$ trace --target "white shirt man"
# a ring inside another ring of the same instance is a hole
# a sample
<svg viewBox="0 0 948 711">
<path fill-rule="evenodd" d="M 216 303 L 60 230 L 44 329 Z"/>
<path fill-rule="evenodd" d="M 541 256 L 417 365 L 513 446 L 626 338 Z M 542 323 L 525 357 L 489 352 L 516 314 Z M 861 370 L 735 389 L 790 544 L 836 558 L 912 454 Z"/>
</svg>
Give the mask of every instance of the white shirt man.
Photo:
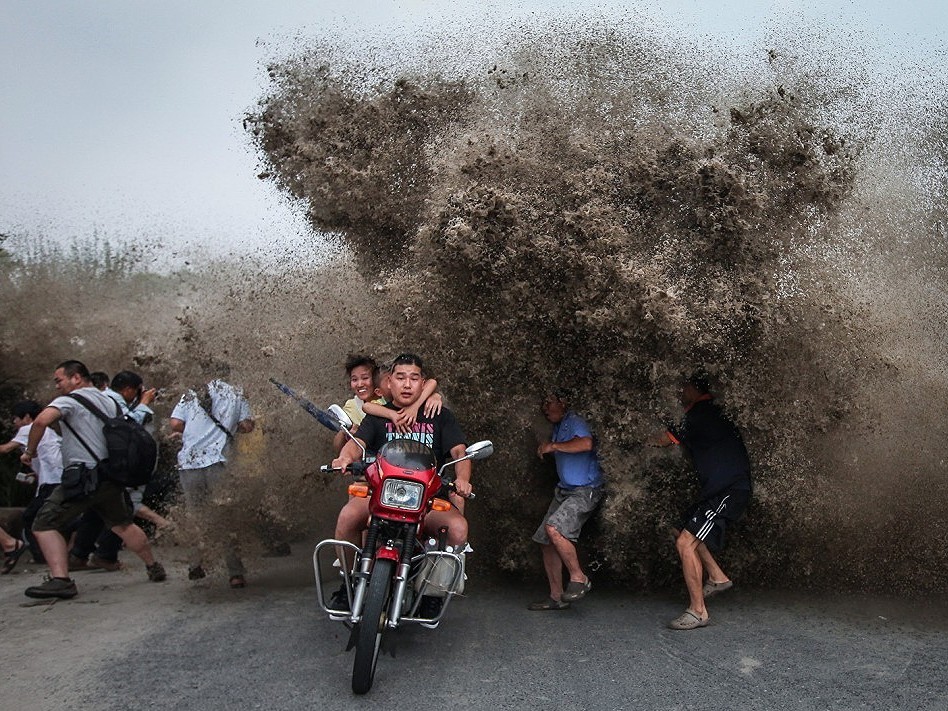
<svg viewBox="0 0 948 711">
<path fill-rule="evenodd" d="M 182 447 L 178 455 L 178 463 L 181 470 L 203 469 L 214 464 L 226 462 L 225 447 L 236 432 L 248 432 L 254 428 L 249 404 L 239 389 L 219 379 L 207 383 L 211 403 L 210 414 L 202 407 L 200 399 L 195 391 L 188 391 L 176 405 L 171 415 L 171 429 L 182 434 Z"/>
<path fill-rule="evenodd" d="M 63 465 L 61 449 L 61 438 L 53 429 L 47 429 L 37 446 L 37 456 L 32 460 L 31 467 L 37 478 L 37 487 L 59 484 L 61 480 Z M 10 440 L 22 449 L 26 448 L 29 438 L 29 433 L 32 427 L 32 418 L 29 418 L 29 423 L 20 425 L 16 435 Z M 15 422 L 22 419 L 14 417 Z"/>
<path fill-rule="evenodd" d="M 197 519 L 205 519 L 219 492 L 231 484 L 225 466 L 227 460 L 226 447 L 237 432 L 246 433 L 253 430 L 254 424 L 249 405 L 241 390 L 219 379 L 214 379 L 207 384 L 209 404 L 207 410 L 194 390 L 186 392 L 174 409 L 169 422 L 171 431 L 182 435 L 182 447 L 178 455 L 181 488 L 188 508 Z M 225 560 L 231 588 L 241 588 L 246 585 L 244 568 L 235 543 L 230 539 L 226 545 Z M 202 548 L 200 544 L 191 551 L 189 566 L 189 579 L 195 580 L 205 577 Z"/>
</svg>

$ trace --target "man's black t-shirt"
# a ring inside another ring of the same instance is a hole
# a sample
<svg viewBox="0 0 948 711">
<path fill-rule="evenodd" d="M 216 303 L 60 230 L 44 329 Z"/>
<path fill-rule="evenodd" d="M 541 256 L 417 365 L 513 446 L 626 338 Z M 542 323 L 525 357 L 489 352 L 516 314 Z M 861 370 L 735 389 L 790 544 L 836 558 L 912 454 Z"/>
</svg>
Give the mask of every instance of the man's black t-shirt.
<svg viewBox="0 0 948 711">
<path fill-rule="evenodd" d="M 422 404 L 411 432 L 398 433 L 392 420 L 366 414 L 356 433 L 356 437 L 366 443 L 367 450 L 371 453 L 377 452 L 385 443 L 394 439 L 408 439 L 426 444 L 434 451 L 439 467 L 445 462 L 450 460 L 450 450 L 460 444 L 466 444 L 465 436 L 451 411 L 443 407 L 438 415 L 430 418 L 424 416 Z M 396 412 L 400 408 L 389 402 L 386 407 Z"/>
<path fill-rule="evenodd" d="M 670 429 L 676 439 L 688 450 L 700 482 L 703 499 L 730 489 L 750 491 L 752 487 L 748 454 L 738 429 L 723 413 L 717 404 L 709 400 L 703 400 L 696 403 L 687 411 L 682 427 Z"/>
</svg>

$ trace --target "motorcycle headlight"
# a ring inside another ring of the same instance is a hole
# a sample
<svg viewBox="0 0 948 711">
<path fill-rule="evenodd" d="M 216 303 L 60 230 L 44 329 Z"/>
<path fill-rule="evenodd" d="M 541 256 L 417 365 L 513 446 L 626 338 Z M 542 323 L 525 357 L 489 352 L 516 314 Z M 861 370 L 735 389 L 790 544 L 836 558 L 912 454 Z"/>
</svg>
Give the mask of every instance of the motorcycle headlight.
<svg viewBox="0 0 948 711">
<path fill-rule="evenodd" d="M 395 479 L 388 479 L 384 483 L 380 501 L 384 506 L 409 510 L 421 510 L 424 486 L 419 483 Z"/>
</svg>

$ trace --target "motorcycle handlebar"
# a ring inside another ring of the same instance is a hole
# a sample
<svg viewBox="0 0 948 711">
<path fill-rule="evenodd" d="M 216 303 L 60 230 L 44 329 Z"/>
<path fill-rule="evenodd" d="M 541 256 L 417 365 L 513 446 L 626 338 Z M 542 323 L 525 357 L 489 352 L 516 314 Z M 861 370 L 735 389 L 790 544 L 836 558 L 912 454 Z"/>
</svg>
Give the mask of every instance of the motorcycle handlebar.
<svg viewBox="0 0 948 711">
<path fill-rule="evenodd" d="M 470 500 L 476 499 L 475 493 L 472 491 L 466 496 L 457 491 L 456 486 L 454 482 L 450 482 L 444 485 L 452 491 L 463 498 Z"/>
<path fill-rule="evenodd" d="M 368 464 L 367 462 L 352 462 L 346 467 L 334 467 L 331 465 L 324 465 L 320 466 L 319 471 L 322 473 L 342 473 L 344 474 L 363 475 Z"/>
<path fill-rule="evenodd" d="M 319 471 L 322 473 L 348 473 L 357 475 L 363 473 L 366 464 L 362 462 L 353 462 L 347 468 L 339 467 L 334 467 L 330 465 L 321 465 Z M 444 486 L 465 499 L 472 500 L 476 498 L 475 493 L 472 491 L 466 496 L 459 493 L 454 482 L 448 482 Z"/>
</svg>

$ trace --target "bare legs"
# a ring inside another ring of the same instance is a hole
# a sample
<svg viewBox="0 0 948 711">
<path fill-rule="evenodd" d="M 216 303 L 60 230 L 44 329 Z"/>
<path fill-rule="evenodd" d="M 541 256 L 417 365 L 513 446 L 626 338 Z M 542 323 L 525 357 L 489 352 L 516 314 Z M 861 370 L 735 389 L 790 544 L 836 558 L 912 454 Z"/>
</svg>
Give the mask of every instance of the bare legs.
<svg viewBox="0 0 948 711">
<path fill-rule="evenodd" d="M 45 531 L 34 531 L 34 536 L 42 551 L 52 577 L 68 578 L 68 551 L 66 541 L 57 530 Z"/>
<path fill-rule="evenodd" d="M 12 536 L 2 528 L 0 528 L 0 544 L 4 553 L 9 553 L 15 551 L 17 547 L 17 539 Z"/>
<path fill-rule="evenodd" d="M 155 560 L 152 553 L 150 544 L 144 531 L 137 525 L 133 523 L 111 527 L 112 531 L 122 539 L 126 548 L 133 552 L 148 566 L 154 565 Z"/>
<path fill-rule="evenodd" d="M 551 599 L 559 601 L 563 593 L 563 579 L 562 572 L 564 565 L 568 572 L 570 581 L 582 583 L 586 581 L 587 577 L 581 567 L 578 558 L 575 545 L 561 534 L 556 528 L 548 524 L 545 528 L 551 544 L 541 544 L 544 568 L 549 582 Z"/>
<path fill-rule="evenodd" d="M 689 609 L 702 619 L 707 619 L 708 615 L 703 595 L 704 572 L 707 571 L 709 581 L 719 583 L 729 581 L 728 577 L 716 562 L 706 545 L 687 530 L 682 530 L 676 540 L 676 547 L 681 560 L 683 575 L 689 595 Z"/>
<path fill-rule="evenodd" d="M 52 577 L 68 578 L 68 550 L 66 541 L 57 530 L 39 531 L 34 530 L 34 534 L 46 560 Z M 135 524 L 113 526 L 112 531 L 122 539 L 126 547 L 140 557 L 147 566 L 154 564 L 155 560 L 152 553 L 150 545 L 144 532 Z"/>
</svg>

